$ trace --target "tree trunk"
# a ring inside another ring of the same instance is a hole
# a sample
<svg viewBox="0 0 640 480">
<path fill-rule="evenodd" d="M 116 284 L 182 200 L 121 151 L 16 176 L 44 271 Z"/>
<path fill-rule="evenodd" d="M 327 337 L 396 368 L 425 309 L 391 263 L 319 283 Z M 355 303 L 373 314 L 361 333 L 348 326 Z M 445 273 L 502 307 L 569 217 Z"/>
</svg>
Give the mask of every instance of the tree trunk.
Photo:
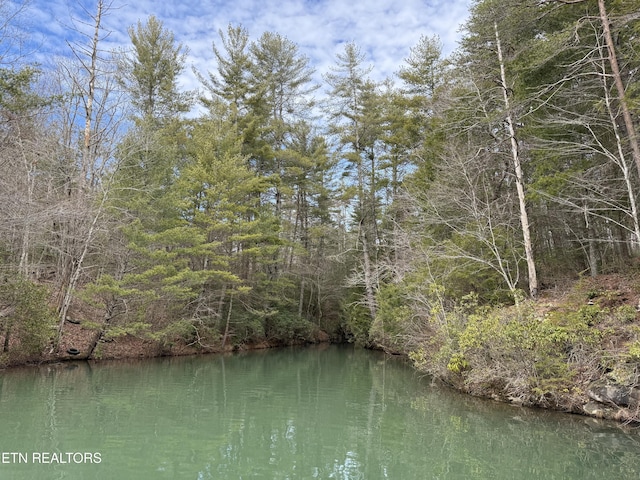
<svg viewBox="0 0 640 480">
<path fill-rule="evenodd" d="M 494 22 L 494 26 L 498 58 L 500 66 L 501 84 L 506 114 L 506 120 L 510 139 L 512 158 L 515 172 L 516 182 L 516 186 L 519 202 L 520 216 L 526 260 L 528 269 L 529 291 L 531 297 L 536 298 L 538 291 L 538 284 L 530 232 L 530 226 L 526 206 L 523 175 L 514 125 L 510 108 L 509 96 L 506 79 L 506 75 L 497 22 Z"/>
<path fill-rule="evenodd" d="M 590 221 L 589 220 L 589 213 L 587 205 L 585 200 L 584 205 L 584 215 L 585 225 L 587 233 L 588 239 L 588 259 L 590 274 L 591 277 L 596 277 L 598 274 L 598 270 L 597 253 L 595 239 L 595 233 Z"/>
<path fill-rule="evenodd" d="M 60 322 L 58 330 L 58 341 L 61 336 L 68 311 L 83 268 L 84 260 L 92 243 L 97 224 L 102 212 L 103 207 L 106 200 L 106 194 L 105 192 L 101 203 L 93 219 L 89 229 L 84 239 L 81 253 L 78 259 L 74 264 L 70 279 L 65 292 L 61 308 L 60 307 L 59 316 Z"/>
<path fill-rule="evenodd" d="M 375 320 L 377 308 L 376 309 L 375 292 L 372 275 L 370 253 L 369 245 L 367 237 L 363 227 L 363 220 L 360 223 L 360 230 L 363 252 L 363 265 L 366 303 L 370 313 L 372 322 Z"/>
<path fill-rule="evenodd" d="M 89 173 L 92 169 L 93 158 L 92 151 L 93 146 L 92 137 L 92 127 L 93 105 L 95 98 L 95 86 L 97 74 L 97 59 L 99 36 L 100 26 L 102 14 L 103 2 L 99 0 L 97 7 L 97 13 L 95 19 L 95 26 L 91 49 L 91 61 L 90 65 L 87 69 L 89 75 L 88 92 L 85 104 L 85 116 L 84 139 L 82 162 L 82 176 L 80 185 L 85 185 L 89 177 Z M 92 177 L 89 181 L 90 186 L 95 182 Z"/>
<path fill-rule="evenodd" d="M 27 185 L 27 196 L 26 200 L 27 208 L 32 208 L 34 194 L 36 175 L 36 162 L 30 161 L 27 157 L 24 145 L 22 139 L 22 133 L 19 125 L 17 125 L 18 133 L 17 138 L 20 148 L 21 156 L 24 164 L 25 172 L 25 177 Z M 18 271 L 27 279 L 30 273 L 29 257 L 29 253 L 31 246 L 31 223 L 30 214 L 25 217 L 25 225 L 22 234 L 21 251 Z"/>
<path fill-rule="evenodd" d="M 623 144 L 611 99 L 608 86 L 606 69 L 603 61 L 601 76 L 603 87 L 603 93 L 605 102 L 616 141 L 617 153 L 617 157 L 612 153 L 613 160 L 621 170 L 624 179 L 630 206 L 630 213 L 632 218 L 635 241 L 632 250 L 636 247 L 640 241 L 640 221 L 638 215 L 637 202 L 634 183 L 632 180 L 630 168 L 624 151 Z M 639 176 L 640 174 L 640 166 L 636 160 L 636 164 L 639 168 Z"/>
<path fill-rule="evenodd" d="M 224 349 L 229 334 L 230 320 L 232 311 L 233 301 L 233 295 L 231 295 L 230 298 L 229 303 L 229 307 L 227 315 L 224 334 L 223 336 L 221 348 Z"/>
<path fill-rule="evenodd" d="M 7 353 L 9 349 L 10 341 L 11 336 L 12 322 L 9 322 L 6 326 L 5 330 L 3 346 L 2 353 Z"/>
<path fill-rule="evenodd" d="M 89 65 L 82 62 L 83 66 L 87 71 L 89 77 L 88 90 L 85 101 L 85 115 L 84 138 L 82 156 L 82 163 L 78 180 L 79 189 L 76 194 L 77 211 L 81 211 L 85 208 L 85 204 L 90 201 L 89 189 L 93 186 L 94 178 L 89 179 L 89 173 L 94 171 L 94 164 L 92 129 L 93 106 L 95 98 L 95 86 L 97 75 L 97 67 L 99 35 L 103 9 L 103 1 L 99 0 L 97 6 L 97 13 L 94 19 L 94 33 L 90 50 L 90 57 L 91 61 Z M 92 219 L 87 232 L 82 240 L 73 238 L 73 244 L 77 241 L 81 244 L 80 253 L 76 258 L 74 247 L 70 264 L 68 281 L 63 289 L 64 293 L 59 309 L 59 324 L 57 342 L 61 337 L 67 314 L 83 268 L 83 264 L 92 243 L 99 218 L 106 200 L 107 194 L 105 190 L 102 197 L 101 203 Z M 76 232 L 71 232 L 72 236 Z"/>
<path fill-rule="evenodd" d="M 305 281 L 304 277 L 302 277 L 300 283 L 299 301 L 298 304 L 298 318 L 302 318 L 303 314 L 304 299 L 305 285 Z"/>
<path fill-rule="evenodd" d="M 619 66 L 614 42 L 611 34 L 609 20 L 604 0 L 598 0 L 599 13 L 609 57 L 608 58 L 614 82 L 618 95 L 625 127 L 631 147 L 633 158 L 640 177 L 640 147 L 637 134 L 634 126 L 629 107 L 626 100 L 626 93 Z"/>
</svg>

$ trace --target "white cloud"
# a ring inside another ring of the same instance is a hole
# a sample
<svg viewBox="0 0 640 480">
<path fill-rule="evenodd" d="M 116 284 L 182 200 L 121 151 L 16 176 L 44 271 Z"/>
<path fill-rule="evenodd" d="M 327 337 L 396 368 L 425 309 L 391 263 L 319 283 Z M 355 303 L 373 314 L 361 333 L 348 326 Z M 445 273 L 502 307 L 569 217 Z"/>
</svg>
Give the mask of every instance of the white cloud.
<svg viewBox="0 0 640 480">
<path fill-rule="evenodd" d="M 367 63 L 375 67 L 372 73 L 374 79 L 381 80 L 394 74 L 422 35 L 438 35 L 443 42 L 445 55 L 455 49 L 460 25 L 466 17 L 470 0 L 378 0 L 374 2 L 366 0 L 216 0 L 204 2 L 197 0 L 168 1 L 140 0 L 126 4 L 119 4 L 119 0 L 115 0 L 110 4 L 114 7 L 104 18 L 104 27 L 111 32 L 105 44 L 112 47 L 128 44 L 127 28 L 139 21 L 144 22 L 152 14 L 159 18 L 167 28 L 174 32 L 176 40 L 189 48 L 190 52 L 182 83 L 185 88 L 197 88 L 197 81 L 191 71 L 192 65 L 202 72 L 216 69 L 211 46 L 213 42 L 219 43 L 218 29 L 226 29 L 228 24 L 242 24 L 249 32 L 251 39 L 257 39 L 264 31 L 273 31 L 285 36 L 299 46 L 300 53 L 309 57 L 318 74 L 325 72 L 335 63 L 336 53 L 341 51 L 345 42 L 354 41 L 367 56 Z M 95 0 L 31 0 L 34 11 L 33 39 L 42 39 L 33 59 L 43 62 L 52 55 L 68 51 L 65 41 L 74 35 L 64 27 L 70 24 L 69 15 L 87 19 L 78 2 L 82 2 L 90 13 L 95 9 Z"/>
</svg>

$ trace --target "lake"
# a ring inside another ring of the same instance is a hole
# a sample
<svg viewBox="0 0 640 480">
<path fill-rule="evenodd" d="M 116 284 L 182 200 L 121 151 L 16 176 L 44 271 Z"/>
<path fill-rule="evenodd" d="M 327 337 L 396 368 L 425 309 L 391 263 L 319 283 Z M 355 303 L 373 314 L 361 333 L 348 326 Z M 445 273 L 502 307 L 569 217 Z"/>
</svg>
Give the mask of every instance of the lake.
<svg viewBox="0 0 640 480">
<path fill-rule="evenodd" d="M 415 372 L 405 360 L 342 345 L 269 350 L 235 354 L 94 363 L 83 362 L 16 369 L 0 372 L 0 479 L 195 479 L 369 479 L 565 479 L 640 479 L 640 432 L 624 430 L 615 424 L 572 415 L 511 406 L 469 397 L 435 385 Z"/>
</svg>

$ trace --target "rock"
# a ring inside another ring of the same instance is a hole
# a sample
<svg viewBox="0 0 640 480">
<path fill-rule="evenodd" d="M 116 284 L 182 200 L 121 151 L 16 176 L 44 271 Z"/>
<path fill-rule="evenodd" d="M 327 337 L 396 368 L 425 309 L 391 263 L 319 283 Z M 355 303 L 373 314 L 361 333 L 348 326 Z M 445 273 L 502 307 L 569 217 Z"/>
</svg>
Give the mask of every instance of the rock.
<svg viewBox="0 0 640 480">
<path fill-rule="evenodd" d="M 591 401 L 584 405 L 583 408 L 585 414 L 598 418 L 607 418 L 607 409 L 600 403 Z"/>
<path fill-rule="evenodd" d="M 629 406 L 632 400 L 637 398 L 638 392 L 630 387 L 614 384 L 609 384 L 604 381 L 596 381 L 589 386 L 586 393 L 591 399 L 604 404 L 614 404 L 618 406 Z"/>
</svg>

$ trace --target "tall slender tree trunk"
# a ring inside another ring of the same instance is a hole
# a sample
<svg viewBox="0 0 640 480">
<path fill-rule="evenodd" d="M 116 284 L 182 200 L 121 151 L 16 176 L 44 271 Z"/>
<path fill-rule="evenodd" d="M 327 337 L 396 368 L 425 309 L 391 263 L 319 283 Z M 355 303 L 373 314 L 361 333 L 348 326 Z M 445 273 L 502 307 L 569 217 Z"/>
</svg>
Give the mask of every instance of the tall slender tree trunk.
<svg viewBox="0 0 640 480">
<path fill-rule="evenodd" d="M 61 307 L 59 311 L 59 317 L 58 340 L 62 334 L 63 328 L 74 293 L 81 275 L 85 258 L 88 253 L 93 241 L 98 222 L 102 214 L 103 209 L 107 199 L 107 194 L 104 192 L 102 200 L 94 216 L 91 224 L 82 244 L 82 249 L 79 258 L 73 264 L 73 268 L 69 282 L 66 289 Z"/>
<path fill-rule="evenodd" d="M 498 28 L 496 21 L 494 25 L 498 58 L 500 66 L 501 84 L 506 115 L 506 120 L 510 139 L 512 158 L 515 172 L 516 186 L 519 202 L 520 218 L 527 265 L 528 269 L 529 291 L 531 297 L 536 298 L 538 291 L 538 283 L 530 231 L 530 225 L 527 212 L 524 185 L 523 175 L 515 129 L 510 106 L 505 67 Z"/>
<path fill-rule="evenodd" d="M 359 124 L 354 121 L 354 129 L 355 137 L 354 148 L 356 155 L 358 155 L 357 167 L 358 187 L 358 200 L 360 212 L 359 231 L 359 238 L 362 243 L 363 271 L 363 276 L 365 291 L 365 302 L 371 316 L 371 322 L 375 321 L 377 311 L 374 282 L 377 284 L 372 266 L 372 247 L 369 236 L 367 234 L 370 223 L 372 234 L 375 238 L 376 231 L 375 222 L 374 191 L 375 185 L 372 183 L 370 187 L 371 192 L 366 192 L 366 176 L 361 155 L 362 147 L 360 141 Z M 373 172 L 367 172 L 372 182 L 374 181 Z M 354 111 L 358 110 L 356 102 L 354 105 Z"/>
<path fill-rule="evenodd" d="M 230 326 L 230 322 L 232 313 L 233 301 L 233 295 L 230 295 L 229 304 L 229 306 L 226 319 L 225 328 L 222 341 L 221 347 L 223 350 L 225 346 L 229 335 Z"/>
<path fill-rule="evenodd" d="M 90 63 L 81 62 L 88 75 L 88 90 L 84 101 L 85 117 L 85 123 L 83 135 L 82 164 L 80 169 L 76 194 L 76 208 L 78 212 L 83 211 L 91 198 L 90 192 L 95 180 L 89 173 L 94 171 L 94 140 L 92 136 L 92 128 L 93 106 L 95 99 L 95 86 L 97 75 L 98 44 L 103 10 L 103 0 L 98 0 L 94 26 L 94 31 L 90 49 Z M 101 203 L 93 216 L 88 229 L 83 239 L 76 240 L 81 246 L 77 258 L 75 248 L 71 252 L 72 257 L 69 262 L 70 266 L 63 297 L 58 311 L 59 315 L 58 340 L 61 338 L 65 322 L 72 299 L 83 269 L 83 264 L 93 241 L 98 222 L 107 198 L 107 190 L 102 195 Z M 80 228 L 77 232 L 69 232 L 73 236 L 82 232 Z M 74 237 L 73 243 L 77 242 Z"/>
<path fill-rule="evenodd" d="M 599 13 L 608 52 L 608 59 L 615 86 L 618 94 L 622 115 L 632 152 L 633 158 L 640 177 L 640 147 L 637 134 L 626 98 L 626 92 L 622 78 L 615 47 L 610 28 L 609 18 L 604 0 L 598 0 Z"/>
<path fill-rule="evenodd" d="M 304 277 L 302 277 L 300 283 L 299 295 L 298 310 L 298 318 L 302 318 L 303 314 L 304 301 L 305 285 L 305 281 Z"/>
<path fill-rule="evenodd" d="M 586 229 L 588 238 L 588 259 L 590 274 L 591 277 L 595 277 L 598 275 L 598 271 L 597 252 L 595 240 L 595 233 L 590 221 L 589 212 L 586 200 L 583 204 L 583 208 L 585 224 Z"/>
<path fill-rule="evenodd" d="M 21 155 L 25 169 L 25 177 L 27 185 L 27 197 L 26 201 L 28 210 L 32 208 L 36 177 L 36 163 L 28 159 L 22 139 L 22 133 L 19 124 L 17 126 L 18 131 L 17 140 L 20 146 Z M 21 251 L 19 265 L 19 271 L 25 278 L 29 276 L 30 265 L 29 254 L 31 246 L 31 237 L 32 221 L 30 215 L 26 215 L 24 228 L 22 234 Z"/>
<path fill-rule="evenodd" d="M 600 76 L 602 83 L 604 100 L 607 110 L 616 142 L 617 154 L 610 153 L 610 158 L 620 169 L 623 175 L 630 206 L 630 215 L 632 219 L 635 240 L 632 249 L 636 248 L 640 239 L 640 224 L 636 191 L 631 172 L 632 168 L 629 164 L 623 143 L 623 139 L 621 134 L 609 89 L 608 77 L 605 63 L 604 48 L 600 43 L 599 50 L 601 59 L 600 72 Z M 600 145 L 603 150 L 607 151 L 601 143 L 594 131 L 588 126 L 594 138 Z"/>
<path fill-rule="evenodd" d="M 366 303 L 370 313 L 372 321 L 375 321 L 377 309 L 375 298 L 374 280 L 373 278 L 369 244 L 362 220 L 360 223 L 360 235 L 362 243 L 363 257 L 364 282 Z"/>
<path fill-rule="evenodd" d="M 85 102 L 85 116 L 84 141 L 82 159 L 82 176 L 80 185 L 84 185 L 87 181 L 91 187 L 94 181 L 94 178 L 89 179 L 89 172 L 92 171 L 93 156 L 92 151 L 93 147 L 92 134 L 92 127 L 93 105 L 95 98 L 95 86 L 97 75 L 97 62 L 99 35 L 102 13 L 103 1 L 99 0 L 97 7 L 97 13 L 95 19 L 94 33 L 91 46 L 91 61 L 90 65 L 85 67 L 89 76 L 88 85 L 88 93 Z"/>
<path fill-rule="evenodd" d="M 5 328 L 4 335 L 4 339 L 2 351 L 3 353 L 7 353 L 9 350 L 10 343 L 11 337 L 11 333 L 13 324 L 13 320 L 8 320 L 6 325 Z"/>
</svg>

